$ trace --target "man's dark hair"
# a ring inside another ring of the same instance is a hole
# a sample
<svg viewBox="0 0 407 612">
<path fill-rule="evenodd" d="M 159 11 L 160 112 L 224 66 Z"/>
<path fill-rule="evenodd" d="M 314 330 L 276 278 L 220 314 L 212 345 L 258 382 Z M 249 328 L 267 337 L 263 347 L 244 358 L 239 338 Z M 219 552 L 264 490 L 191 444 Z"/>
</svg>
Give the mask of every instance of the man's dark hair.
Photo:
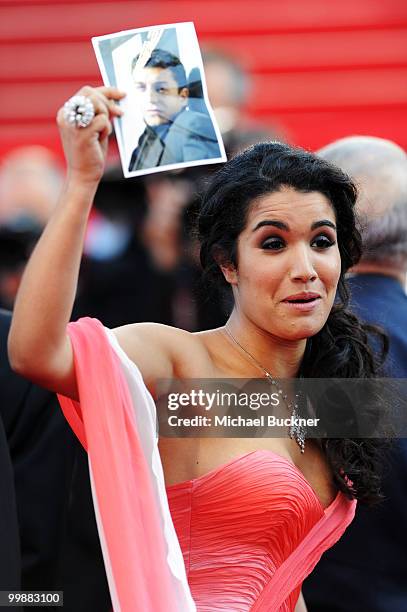
<svg viewBox="0 0 407 612">
<path fill-rule="evenodd" d="M 172 73 L 176 82 L 177 82 L 179 91 L 187 86 L 187 81 L 185 69 L 179 58 L 173 54 L 163 49 L 156 48 L 152 52 L 150 57 L 143 68 L 156 68 L 169 69 Z M 131 71 L 135 69 L 138 60 L 140 56 L 140 53 L 132 60 Z"/>
</svg>

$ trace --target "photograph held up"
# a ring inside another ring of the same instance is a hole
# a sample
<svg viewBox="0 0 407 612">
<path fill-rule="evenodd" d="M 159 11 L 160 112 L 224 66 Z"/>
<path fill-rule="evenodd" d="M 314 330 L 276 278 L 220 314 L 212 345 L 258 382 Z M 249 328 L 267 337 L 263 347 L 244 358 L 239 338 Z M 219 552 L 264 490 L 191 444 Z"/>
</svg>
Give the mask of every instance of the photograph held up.
<svg viewBox="0 0 407 612">
<path fill-rule="evenodd" d="M 223 143 L 207 95 L 201 55 L 193 23 L 182 23 L 165 26 L 154 26 L 93 38 L 92 40 L 105 85 L 118 87 L 128 94 L 120 103 L 124 115 L 115 121 L 116 133 L 124 177 L 138 176 L 159 171 L 220 162 L 226 160 Z"/>
</svg>

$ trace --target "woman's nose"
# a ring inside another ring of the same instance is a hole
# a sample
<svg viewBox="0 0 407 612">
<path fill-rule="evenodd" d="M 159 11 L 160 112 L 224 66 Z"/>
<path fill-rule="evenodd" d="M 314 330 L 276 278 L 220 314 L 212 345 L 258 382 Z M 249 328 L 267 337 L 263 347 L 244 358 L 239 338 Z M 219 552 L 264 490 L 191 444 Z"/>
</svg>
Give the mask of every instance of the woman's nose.
<svg viewBox="0 0 407 612">
<path fill-rule="evenodd" d="M 308 282 L 317 279 L 317 273 L 314 266 L 313 258 L 313 254 L 310 250 L 309 245 L 296 249 L 292 253 L 290 276 L 291 280 L 296 280 L 304 282 Z"/>
</svg>

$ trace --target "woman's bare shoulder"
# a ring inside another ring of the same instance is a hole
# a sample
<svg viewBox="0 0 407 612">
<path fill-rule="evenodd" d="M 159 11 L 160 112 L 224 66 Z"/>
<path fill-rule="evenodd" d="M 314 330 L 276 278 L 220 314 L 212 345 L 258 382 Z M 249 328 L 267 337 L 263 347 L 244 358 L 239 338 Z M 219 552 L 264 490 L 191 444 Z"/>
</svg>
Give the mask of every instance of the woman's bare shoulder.
<svg viewBox="0 0 407 612">
<path fill-rule="evenodd" d="M 192 363 L 197 371 L 211 364 L 210 356 L 205 339 L 205 335 L 197 334 L 171 326 L 157 323 L 135 323 L 116 328 L 113 331 L 120 345 L 127 355 L 139 368 L 146 382 L 153 382 L 159 378 L 181 377 L 190 375 L 189 367 Z"/>
<path fill-rule="evenodd" d="M 171 351 L 179 349 L 176 343 L 180 342 L 183 345 L 191 347 L 194 346 L 199 347 L 204 344 L 200 339 L 200 335 L 175 327 L 159 323 L 147 322 L 130 324 L 115 328 L 113 332 L 122 347 L 126 352 L 139 349 L 140 344 L 143 344 L 143 348 L 153 345 L 157 348 L 167 349 Z"/>
</svg>

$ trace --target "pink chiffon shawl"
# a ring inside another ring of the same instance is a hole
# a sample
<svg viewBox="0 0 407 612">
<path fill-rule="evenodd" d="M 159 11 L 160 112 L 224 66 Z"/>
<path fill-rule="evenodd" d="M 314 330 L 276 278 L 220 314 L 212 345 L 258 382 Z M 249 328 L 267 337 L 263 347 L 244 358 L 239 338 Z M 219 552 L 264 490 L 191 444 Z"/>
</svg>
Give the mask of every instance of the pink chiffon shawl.
<svg viewBox="0 0 407 612">
<path fill-rule="evenodd" d="M 139 371 L 120 348 L 113 334 L 95 319 L 85 318 L 67 327 L 73 348 L 80 404 L 59 395 L 61 407 L 71 427 L 88 453 L 94 506 L 114 612 L 187 612 L 196 610 L 189 588 L 182 555 L 170 515 L 161 462 L 158 451 L 154 402 L 143 382 Z"/>
</svg>

